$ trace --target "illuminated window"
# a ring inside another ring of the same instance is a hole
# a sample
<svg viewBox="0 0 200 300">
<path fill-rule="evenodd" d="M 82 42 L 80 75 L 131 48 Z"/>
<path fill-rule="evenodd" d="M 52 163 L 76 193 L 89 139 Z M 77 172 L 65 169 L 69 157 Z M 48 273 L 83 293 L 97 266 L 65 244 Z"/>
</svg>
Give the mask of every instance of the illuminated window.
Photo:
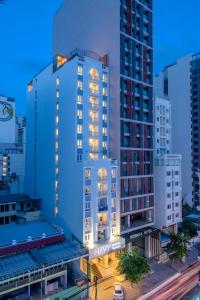
<svg viewBox="0 0 200 300">
<path fill-rule="evenodd" d="M 57 102 L 56 107 L 56 111 L 60 110 L 59 109 L 59 104 Z"/>
<path fill-rule="evenodd" d="M 77 133 L 81 134 L 82 132 L 82 125 L 78 124 L 77 127 Z"/>
<path fill-rule="evenodd" d="M 102 131 L 103 135 L 106 136 L 107 136 L 107 129 L 104 127 L 103 126 Z"/>
<path fill-rule="evenodd" d="M 82 147 L 82 140 L 78 139 L 77 142 L 77 146 L 80 150 Z"/>
<path fill-rule="evenodd" d="M 56 191 L 58 188 L 58 182 L 59 181 L 55 180 L 55 187 Z"/>
<path fill-rule="evenodd" d="M 102 159 L 107 159 L 107 155 L 102 155 Z"/>
<path fill-rule="evenodd" d="M 78 88 L 81 90 L 83 89 L 83 82 L 79 80 L 77 83 Z"/>
<path fill-rule="evenodd" d="M 96 153 L 89 153 L 89 157 L 91 160 L 95 160 L 98 159 L 98 154 Z"/>
<path fill-rule="evenodd" d="M 90 124 L 89 127 L 90 134 L 93 136 L 97 136 L 98 134 L 98 126 L 96 126 L 92 124 Z"/>
<path fill-rule="evenodd" d="M 98 185 L 99 195 L 102 196 L 107 194 L 107 185 L 104 183 L 98 183 Z"/>
<path fill-rule="evenodd" d="M 56 175 L 58 175 L 59 171 L 59 169 L 57 167 L 55 171 Z"/>
<path fill-rule="evenodd" d="M 56 122 L 57 126 L 59 122 L 59 117 L 57 115 L 56 117 Z"/>
<path fill-rule="evenodd" d="M 104 87 L 102 91 L 102 94 L 105 96 L 107 96 L 107 88 Z"/>
<path fill-rule="evenodd" d="M 103 76 L 102 81 L 107 83 L 108 79 L 107 73 L 103 73 Z"/>
<path fill-rule="evenodd" d="M 105 168 L 101 168 L 101 170 L 100 168 L 98 172 L 99 180 L 106 180 L 107 178 L 107 170 Z"/>
<path fill-rule="evenodd" d="M 112 176 L 112 178 L 116 178 L 116 168 L 112 168 L 111 172 Z"/>
<path fill-rule="evenodd" d="M 108 102 L 104 101 L 103 100 L 102 105 L 105 109 L 107 107 L 107 103 Z"/>
<path fill-rule="evenodd" d="M 96 151 L 98 150 L 99 143 L 97 139 L 89 139 L 89 143 L 91 150 Z"/>
<path fill-rule="evenodd" d="M 116 206 L 116 199 L 114 198 L 111 199 L 111 204 L 113 208 Z"/>
<path fill-rule="evenodd" d="M 98 112 L 94 112 L 93 110 L 90 110 L 89 114 L 92 120 L 92 122 L 97 121 L 98 121 L 98 115 L 99 117 Z"/>
<path fill-rule="evenodd" d="M 92 82 L 90 82 L 89 86 L 92 93 L 93 94 L 98 94 L 99 92 L 99 84 Z"/>
<path fill-rule="evenodd" d="M 63 56 L 59 55 L 57 57 L 57 68 L 61 66 L 66 62 L 67 62 L 67 58 Z"/>
<path fill-rule="evenodd" d="M 87 244 L 90 240 L 90 234 L 88 233 L 86 234 L 85 235 L 85 241 Z"/>
<path fill-rule="evenodd" d="M 31 81 L 28 85 L 28 91 L 31 92 L 33 88 L 33 83 Z"/>
<path fill-rule="evenodd" d="M 98 100 L 99 99 L 93 96 L 92 95 L 89 99 L 90 102 L 92 106 L 92 108 L 98 108 L 98 104 L 99 104 Z"/>
<path fill-rule="evenodd" d="M 80 104 L 84 103 L 83 102 L 82 96 L 78 95 L 77 99 L 77 103 Z"/>
<path fill-rule="evenodd" d="M 80 65 L 78 65 L 78 70 L 77 71 L 78 75 L 83 75 L 83 67 Z"/>
<path fill-rule="evenodd" d="M 93 68 L 91 69 L 90 70 L 90 75 L 92 80 L 98 80 L 99 78 L 99 74 L 97 70 Z"/>
<path fill-rule="evenodd" d="M 55 147 L 57 151 L 58 149 L 58 142 L 56 140 Z"/>
<path fill-rule="evenodd" d="M 82 119 L 83 115 L 82 110 L 77 110 L 77 115 L 79 119 Z"/>
<path fill-rule="evenodd" d="M 57 127 L 55 132 L 56 136 L 57 138 L 59 134 L 59 131 Z"/>
<path fill-rule="evenodd" d="M 56 97 L 59 98 L 59 91 L 56 91 Z"/>
<path fill-rule="evenodd" d="M 54 209 L 55 217 L 58 213 L 58 207 L 56 205 Z"/>
<path fill-rule="evenodd" d="M 112 227 L 112 235 L 115 235 L 116 233 L 116 227 Z"/>
<path fill-rule="evenodd" d="M 103 121 L 106 121 L 107 119 L 107 115 L 103 114 L 102 117 Z"/>
<path fill-rule="evenodd" d="M 104 140 L 102 143 L 102 148 L 105 150 L 107 148 L 107 144 Z"/>
<path fill-rule="evenodd" d="M 58 193 L 56 193 L 55 196 L 55 201 L 58 201 L 59 199 Z"/>
<path fill-rule="evenodd" d="M 56 163 L 58 163 L 58 154 L 56 154 L 55 159 Z"/>
<path fill-rule="evenodd" d="M 91 170 L 90 169 L 86 169 L 85 172 L 85 177 L 88 181 L 91 177 Z"/>
<path fill-rule="evenodd" d="M 59 85 L 60 81 L 58 76 L 56 79 L 56 85 Z"/>
</svg>

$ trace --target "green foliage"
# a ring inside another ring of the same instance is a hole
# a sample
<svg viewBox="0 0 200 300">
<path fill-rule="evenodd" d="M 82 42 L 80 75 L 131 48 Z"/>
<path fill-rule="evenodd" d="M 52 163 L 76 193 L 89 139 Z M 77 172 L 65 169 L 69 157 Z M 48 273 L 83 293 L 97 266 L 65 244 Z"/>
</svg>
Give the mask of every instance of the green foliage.
<svg viewBox="0 0 200 300">
<path fill-rule="evenodd" d="M 182 216 L 184 217 L 191 213 L 192 211 L 192 207 L 190 207 L 187 203 L 183 203 L 182 206 Z"/>
<path fill-rule="evenodd" d="M 178 233 L 176 234 L 172 233 L 170 237 L 171 237 L 171 243 L 169 246 L 169 251 L 172 253 L 169 255 L 171 259 L 175 261 L 178 260 L 182 260 L 186 255 L 187 257 L 188 252 L 187 248 L 188 238 L 182 233 Z"/>
<path fill-rule="evenodd" d="M 196 236 L 197 236 L 198 232 L 197 234 L 197 225 L 191 221 L 189 220 L 184 220 L 182 224 L 182 226 L 181 233 L 182 231 L 184 235 L 190 237 L 188 238 L 192 238 Z"/>
<path fill-rule="evenodd" d="M 132 251 L 121 254 L 120 254 L 119 258 L 119 262 L 118 267 L 119 272 L 124 274 L 126 279 L 130 281 L 131 282 L 139 282 L 141 279 L 143 274 L 145 274 L 149 272 L 150 270 L 148 263 L 144 257 L 140 255 L 137 249 L 132 250 Z"/>
</svg>

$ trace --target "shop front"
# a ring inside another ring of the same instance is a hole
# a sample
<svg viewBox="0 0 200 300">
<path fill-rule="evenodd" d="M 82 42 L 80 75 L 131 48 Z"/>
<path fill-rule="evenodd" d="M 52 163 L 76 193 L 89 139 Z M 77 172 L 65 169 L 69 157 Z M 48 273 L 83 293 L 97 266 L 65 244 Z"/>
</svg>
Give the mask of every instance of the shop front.
<svg viewBox="0 0 200 300">
<path fill-rule="evenodd" d="M 160 253 L 161 253 L 160 246 L 160 230 L 156 228 L 152 227 L 147 227 L 147 228 L 130 233 L 124 234 L 123 237 L 125 238 L 126 248 L 127 252 L 135 247 L 137 247 L 141 255 L 147 257 L 145 258 L 150 258 L 159 259 Z"/>
<path fill-rule="evenodd" d="M 92 245 L 94 246 L 89 249 L 89 258 L 87 261 L 85 258 L 81 259 L 81 269 L 86 275 L 86 271 L 88 276 L 91 281 L 95 281 L 95 276 L 98 280 L 104 278 L 117 274 L 118 258 L 119 254 L 125 249 L 125 239 L 120 237 L 115 240 L 116 241 Z"/>
</svg>

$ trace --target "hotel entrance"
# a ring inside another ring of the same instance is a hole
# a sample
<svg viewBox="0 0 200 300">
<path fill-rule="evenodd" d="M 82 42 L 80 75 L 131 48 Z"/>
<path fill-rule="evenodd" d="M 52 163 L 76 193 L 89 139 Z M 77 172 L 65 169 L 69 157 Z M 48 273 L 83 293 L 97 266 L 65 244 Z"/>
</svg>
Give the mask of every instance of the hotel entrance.
<svg viewBox="0 0 200 300">
<path fill-rule="evenodd" d="M 118 238 L 115 242 L 102 245 L 97 244 L 91 249 L 89 249 L 89 261 L 84 258 L 81 259 L 81 269 L 89 278 L 92 283 L 95 279 L 95 277 L 99 280 L 103 278 L 106 278 L 117 274 L 118 258 L 119 254 L 125 249 L 125 240 L 122 238 Z"/>
</svg>

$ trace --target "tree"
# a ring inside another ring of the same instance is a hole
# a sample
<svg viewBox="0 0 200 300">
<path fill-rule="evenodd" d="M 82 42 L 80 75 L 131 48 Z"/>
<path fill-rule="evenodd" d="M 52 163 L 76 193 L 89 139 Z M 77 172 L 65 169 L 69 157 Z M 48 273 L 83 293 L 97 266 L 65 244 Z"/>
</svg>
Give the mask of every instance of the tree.
<svg viewBox="0 0 200 300">
<path fill-rule="evenodd" d="M 132 251 L 120 254 L 119 256 L 119 260 L 118 267 L 119 272 L 124 274 L 126 279 L 133 283 L 134 282 L 139 282 L 144 274 L 148 273 L 150 270 L 148 263 L 144 257 L 140 255 L 137 249 L 133 249 Z"/>
<path fill-rule="evenodd" d="M 184 220 L 182 224 L 182 227 L 181 232 L 183 232 L 185 236 L 189 236 L 187 237 L 192 238 L 196 236 L 197 236 L 198 232 L 197 234 L 197 225 L 191 221 L 189 220 Z"/>
<path fill-rule="evenodd" d="M 187 248 L 188 240 L 188 238 L 182 233 L 180 232 L 176 234 L 174 233 L 172 233 L 170 237 L 171 237 L 171 242 L 169 246 L 169 251 L 172 253 L 169 253 L 169 257 L 174 261 L 181 260 L 179 261 L 183 261 L 184 257 L 187 256 L 188 252 Z"/>
</svg>

